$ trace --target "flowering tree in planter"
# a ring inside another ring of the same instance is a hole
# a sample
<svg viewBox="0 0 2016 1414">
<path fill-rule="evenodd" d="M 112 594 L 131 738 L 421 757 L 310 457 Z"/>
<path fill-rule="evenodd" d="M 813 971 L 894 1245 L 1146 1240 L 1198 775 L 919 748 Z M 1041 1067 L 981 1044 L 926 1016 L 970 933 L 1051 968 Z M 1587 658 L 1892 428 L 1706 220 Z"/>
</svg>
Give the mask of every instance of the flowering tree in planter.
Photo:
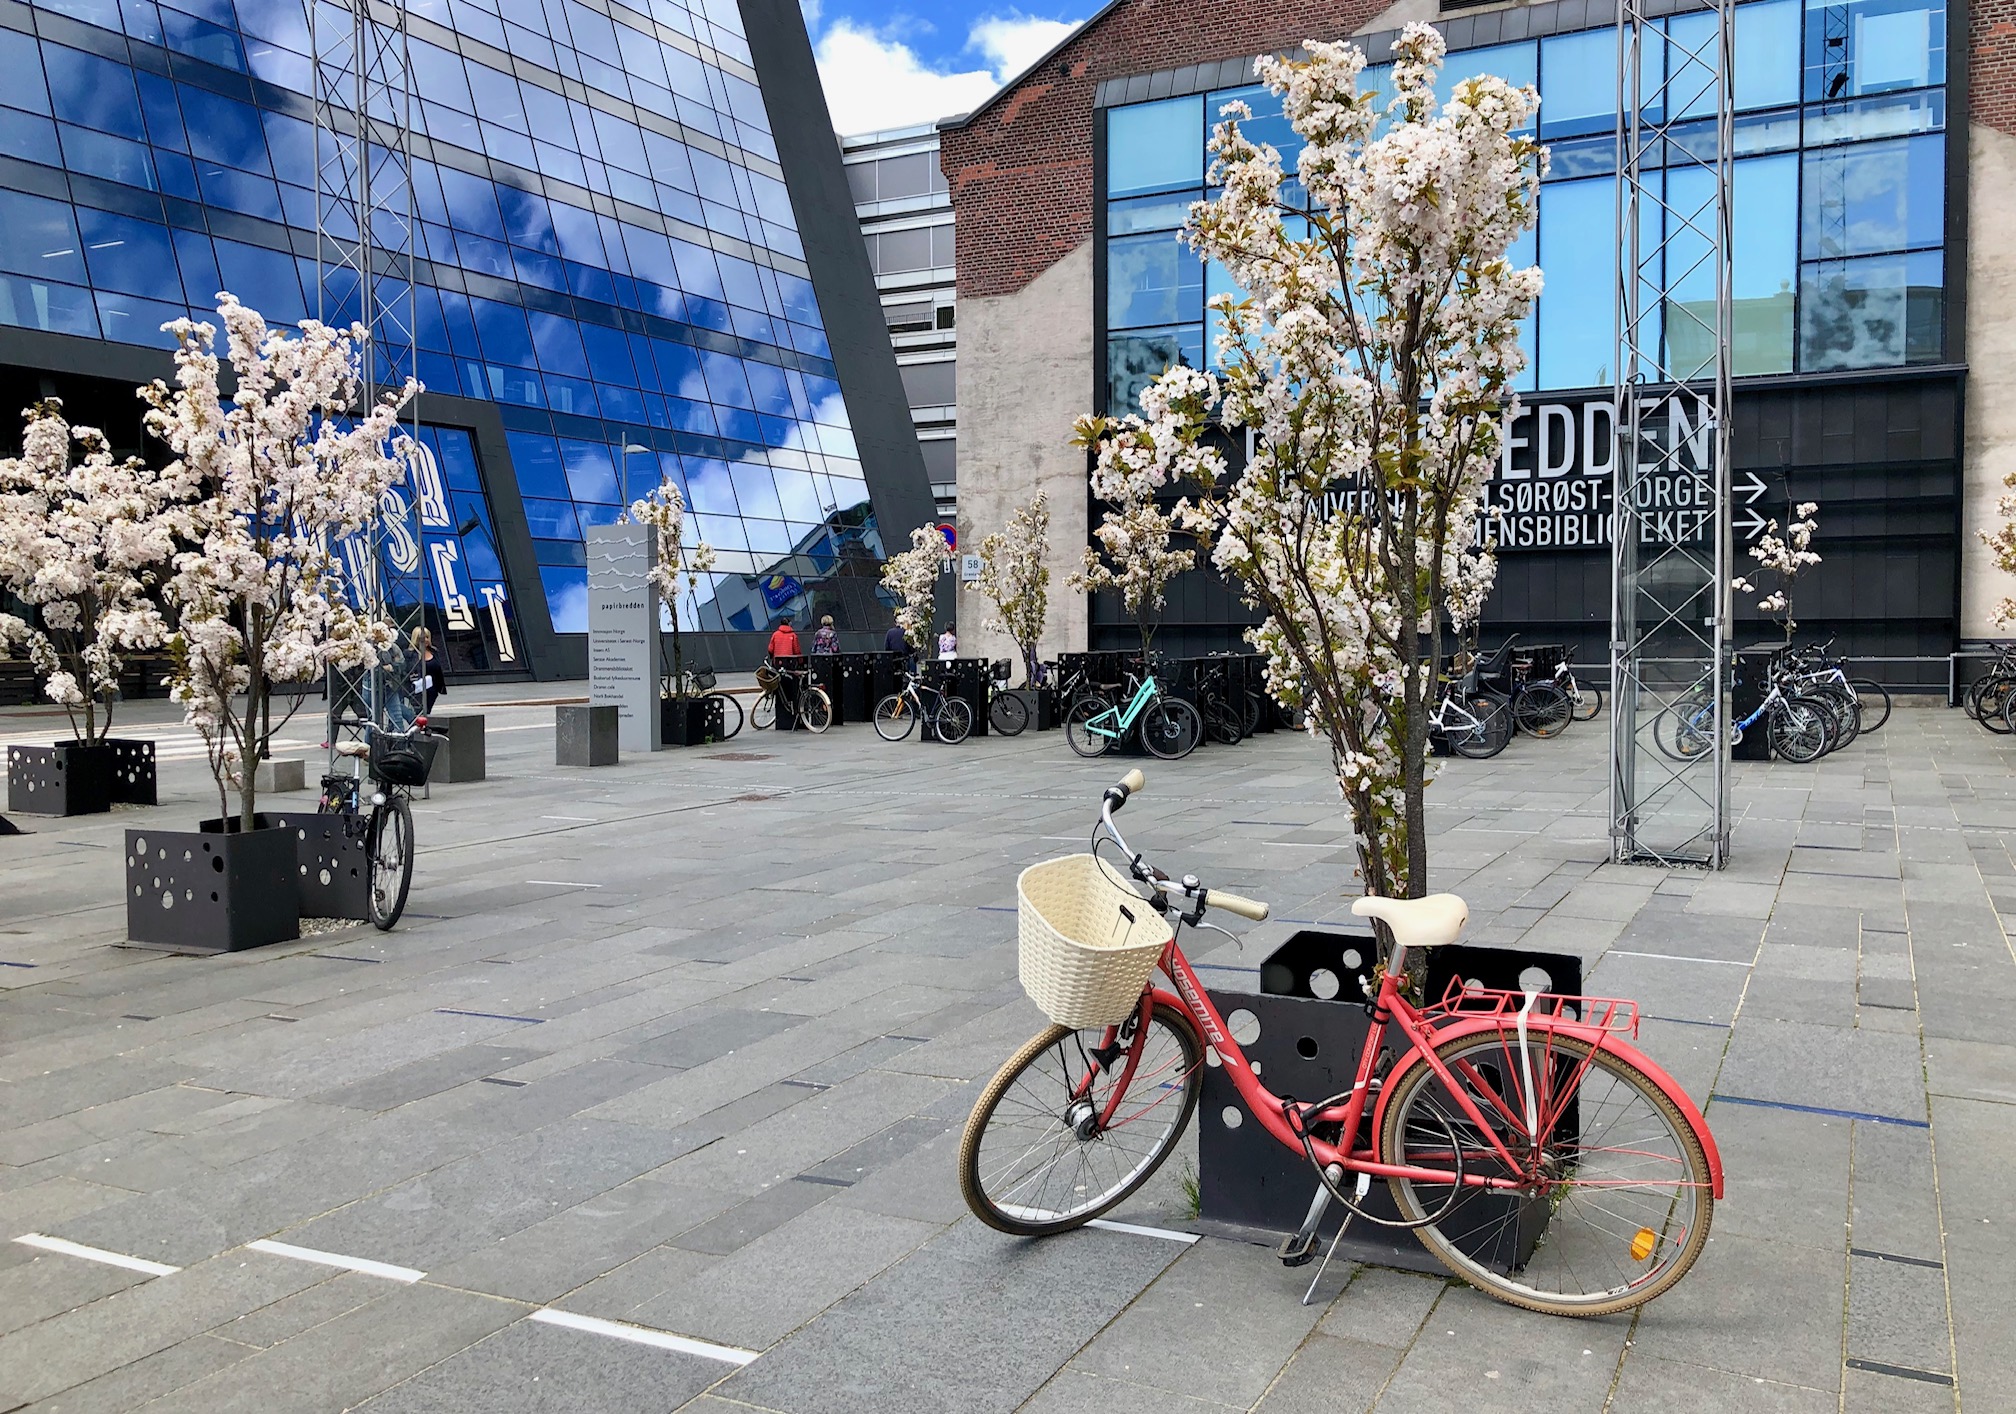
<svg viewBox="0 0 2016 1414">
<path fill-rule="evenodd" d="M 255 748 L 262 714 L 274 685 L 311 682 L 331 668 L 371 667 L 396 638 L 392 625 L 351 608 L 335 543 L 370 522 L 412 450 L 397 432 L 398 411 L 420 391 L 412 379 L 355 418 L 367 332 L 304 321 L 299 335 L 268 327 L 261 316 L 224 292 L 217 306 L 236 383 L 228 403 L 220 389 L 215 326 L 184 319 L 163 327 L 177 338 L 177 387 L 158 381 L 140 391 L 148 406 L 147 425 L 179 458 L 170 473 L 201 484 L 205 498 L 195 507 L 199 548 L 177 554 L 166 592 L 181 621 L 172 639 L 171 693 L 206 744 L 224 815 L 236 790 L 241 830 L 255 827 Z"/>
<path fill-rule="evenodd" d="M 934 524 L 926 524 L 911 531 L 911 548 L 889 557 L 883 564 L 881 584 L 897 596 L 896 620 L 913 648 L 925 648 L 935 611 L 936 585 L 951 551 L 942 531 Z"/>
<path fill-rule="evenodd" d="M 1488 75 L 1463 80 L 1438 104 L 1435 85 L 1445 46 L 1432 27 L 1410 24 L 1396 45 L 1385 112 L 1358 85 L 1365 57 L 1351 44 L 1306 42 L 1304 59 L 1264 58 L 1255 66 L 1304 144 L 1297 174 L 1308 205 L 1292 202 L 1277 151 L 1243 136 L 1244 104 L 1229 104 L 1211 143 L 1220 197 L 1191 207 L 1190 243 L 1226 268 L 1244 295 L 1215 297 L 1223 378 L 1172 368 L 1143 396 L 1140 416 L 1081 421 L 1080 436 L 1096 447 L 1101 480 L 1196 488 L 1176 512 L 1264 619 L 1247 637 L 1266 656 L 1269 687 L 1325 744 L 1352 818 L 1364 888 L 1380 895 L 1425 894 L 1429 847 L 1425 815 L 1429 723 L 1448 618 L 1469 623 L 1488 588 L 1480 527 L 1483 489 L 1497 461 L 1511 381 L 1523 365 L 1517 330 L 1541 288 L 1538 269 L 1513 267 L 1506 252 L 1534 221 L 1546 152 L 1519 132 L 1534 116 L 1538 95 Z M 1205 437 L 1214 420 L 1254 433 L 1254 453 L 1235 479 Z"/>
<path fill-rule="evenodd" d="M 101 432 L 67 423 L 58 400 L 49 399 L 26 411 L 22 457 L 0 462 L 0 584 L 38 610 L 39 627 L 0 613 L 0 652 L 18 643 L 46 679 L 46 695 L 65 708 L 78 741 L 102 741 L 110 728 L 124 652 L 161 646 L 169 632 L 152 594 L 177 545 L 194 534 L 193 486 L 185 474 L 153 471 L 136 458 L 115 460 Z"/>
<path fill-rule="evenodd" d="M 1179 387 L 1190 387 L 1179 378 L 1174 385 L 1151 384 L 1141 395 L 1148 443 L 1126 439 L 1101 447 L 1091 480 L 1093 493 L 1109 505 L 1093 534 L 1100 547 L 1085 549 L 1082 569 L 1071 575 L 1066 584 L 1081 592 L 1115 590 L 1140 633 L 1144 667 L 1171 579 L 1195 564 L 1195 550 L 1175 548 L 1173 538 L 1183 522 L 1184 501 L 1165 511 L 1158 503 L 1157 493 L 1189 468 L 1155 452 L 1156 442 L 1181 437 L 1170 395 Z M 1096 418 L 1080 422 L 1074 445 L 1095 445 L 1107 424 Z"/>
<path fill-rule="evenodd" d="M 1769 572 L 1777 583 L 1768 593 L 1763 592 L 1756 578 L 1741 576 L 1733 578 L 1730 585 L 1739 592 L 1760 594 L 1756 608 L 1778 620 L 1788 646 L 1797 627 L 1791 612 L 1791 596 L 1795 580 L 1804 569 L 1821 561 L 1821 555 L 1809 547 L 1817 527 L 1817 502 L 1803 502 L 1791 507 L 1783 532 L 1775 518 L 1768 521 L 1765 531 L 1747 551 L 1763 571 Z"/>
<path fill-rule="evenodd" d="M 689 548 L 682 541 L 686 510 L 683 495 L 669 476 L 648 496 L 632 502 L 621 519 L 649 527 L 657 532 L 657 555 L 648 578 L 670 611 L 672 652 L 671 696 L 685 696 L 685 683 L 678 608 L 682 595 L 697 595 L 698 576 L 711 570 L 716 558 L 712 546 L 701 540 Z"/>
<path fill-rule="evenodd" d="M 1038 646 L 1047 621 L 1049 573 L 1047 566 L 1049 517 L 1047 492 L 1039 492 L 1030 503 L 1015 510 L 1003 530 L 986 536 L 980 546 L 981 570 L 976 587 L 996 605 L 998 616 L 984 624 L 987 629 L 1004 633 L 1016 643 L 1023 660 L 1026 686 L 1035 687 L 1039 669 Z"/>
</svg>

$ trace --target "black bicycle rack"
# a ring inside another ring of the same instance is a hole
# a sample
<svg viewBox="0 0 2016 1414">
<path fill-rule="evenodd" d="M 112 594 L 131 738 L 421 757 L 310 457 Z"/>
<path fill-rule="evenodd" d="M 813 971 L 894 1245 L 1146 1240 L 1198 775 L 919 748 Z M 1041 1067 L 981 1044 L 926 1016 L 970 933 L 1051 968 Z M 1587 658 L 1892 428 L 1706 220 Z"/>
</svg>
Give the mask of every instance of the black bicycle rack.
<svg viewBox="0 0 2016 1414">
<path fill-rule="evenodd" d="M 1206 989 L 1259 1078 L 1274 1094 L 1313 1103 L 1351 1089 L 1370 1021 L 1363 990 L 1378 959 L 1372 934 L 1302 930 L 1261 961 L 1257 992 Z M 1198 1113 L 1200 1221 L 1206 1233 L 1273 1246 L 1303 1222 L 1319 1180 L 1305 1158 L 1277 1141 L 1248 1114 L 1224 1066 L 1206 1065 Z M 1582 962 L 1575 956 L 1456 944 L 1429 949 L 1426 994 L 1439 998 L 1456 977 L 1494 989 L 1520 991 L 1523 976 L 1551 995 L 1581 996 Z M 1463 1201 L 1459 1217 L 1437 1224 L 1459 1249 L 1505 1272 L 1529 1257 L 1546 1224 L 1545 1206 L 1507 1195 L 1481 1193 Z M 1355 1222 L 1336 1251 L 1343 1258 L 1438 1273 L 1446 1270 L 1408 1230 Z M 1386 1180 L 1374 1179 L 1362 1207 L 1368 1215 L 1390 1222 L 1400 1219 Z M 1332 1203 L 1318 1234 L 1326 1246 L 1347 1214 L 1342 1204 Z M 1389 1025 L 1387 1036 L 1396 1063 L 1406 1039 Z M 1515 1225 L 1502 1220 L 1524 1203 Z M 1571 1106 L 1563 1128 L 1577 1122 Z"/>
</svg>

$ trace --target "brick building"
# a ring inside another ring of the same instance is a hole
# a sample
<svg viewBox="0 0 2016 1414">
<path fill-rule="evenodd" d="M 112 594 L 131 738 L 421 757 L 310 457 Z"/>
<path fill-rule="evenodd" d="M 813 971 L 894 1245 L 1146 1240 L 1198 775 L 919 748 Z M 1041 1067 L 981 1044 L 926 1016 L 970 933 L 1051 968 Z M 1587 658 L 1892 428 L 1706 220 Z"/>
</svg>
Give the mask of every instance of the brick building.
<svg viewBox="0 0 2016 1414">
<path fill-rule="evenodd" d="M 1366 49 L 1374 84 L 1404 23 L 1434 20 L 1450 42 L 1444 80 L 1488 70 L 1541 90 L 1540 136 L 1554 152 L 1537 230 L 1517 255 L 1541 263 L 1549 284 L 1529 329 L 1521 411 L 1492 497 L 1513 513 L 1486 641 L 1513 631 L 1576 643 L 1585 661 L 1603 661 L 1609 614 L 1609 402 L 1613 351 L 1615 10 L 1603 0 L 1449 6 L 1266 0 L 1229 7 L 1115 0 L 982 108 L 941 124 L 942 165 L 955 211 L 961 336 L 960 509 L 962 534 L 977 540 L 1040 486 L 1051 491 L 1056 581 L 1075 566 L 1091 519 L 1084 455 L 1068 445 L 1074 416 L 1129 407 L 1142 384 L 1170 362 L 1209 363 L 1206 299 L 1220 287 L 1177 234 L 1187 203 L 1205 195 L 1205 139 L 1223 101 L 1241 96 L 1292 165 L 1294 137 L 1252 78 L 1252 57 L 1314 39 L 1353 37 Z M 1970 9 L 1932 0 L 1750 0 L 1738 6 L 1735 297 L 1737 549 L 1790 499 L 1819 501 L 1822 563 L 1800 587 L 1801 631 L 1833 632 L 1887 678 L 1946 680 L 1942 656 L 1991 631 L 1991 605 L 2014 590 L 1990 565 L 1974 531 L 1993 522 L 2001 481 L 2016 465 L 2016 335 L 2010 328 L 2016 259 L 1992 233 L 2016 216 L 2016 0 L 1984 0 Z M 1209 571 L 1175 584 L 1159 644 L 1180 652 L 1233 646 L 1248 617 Z M 1132 635 L 1115 606 L 1058 593 L 1049 649 L 1124 646 Z M 1710 21 L 1681 2 L 1661 22 L 1677 30 Z M 1677 270 L 1668 299 L 1691 297 Z"/>
</svg>

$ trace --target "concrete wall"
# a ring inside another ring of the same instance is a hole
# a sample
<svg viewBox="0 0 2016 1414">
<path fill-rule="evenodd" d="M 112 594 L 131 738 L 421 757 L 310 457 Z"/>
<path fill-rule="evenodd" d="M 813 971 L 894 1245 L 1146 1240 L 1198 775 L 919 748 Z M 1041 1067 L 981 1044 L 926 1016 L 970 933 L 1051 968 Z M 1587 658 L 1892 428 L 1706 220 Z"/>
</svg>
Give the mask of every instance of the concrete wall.
<svg viewBox="0 0 2016 1414">
<path fill-rule="evenodd" d="M 2016 597 L 2016 578 L 1998 570 L 1977 532 L 1998 525 L 1997 501 L 2005 492 L 2004 479 L 2016 470 L 2016 286 L 2016 252 L 2006 235 L 2016 224 L 2016 135 L 1977 121 L 1969 133 L 1966 359 L 1969 366 L 1965 410 L 1961 635 L 1969 638 L 2007 636 L 2012 630 L 1992 623 L 1992 610 L 2004 597 Z"/>
<path fill-rule="evenodd" d="M 1092 243 L 1087 240 L 1014 293 L 985 296 L 964 295 L 960 302 L 961 382 L 959 471 L 959 529 L 962 549 L 976 550 L 982 538 L 1003 528 L 1011 512 L 1042 488 L 1050 493 L 1050 621 L 1041 645 L 1044 657 L 1086 648 L 1086 598 L 1065 586 L 1066 577 L 1080 566 L 1087 539 L 1087 463 L 1084 453 L 1070 445 L 1073 419 L 1092 408 Z M 959 586 L 957 620 L 962 654 L 1016 658 L 1015 646 L 1003 635 L 982 633 L 981 626 L 994 607 L 971 586 Z"/>
</svg>

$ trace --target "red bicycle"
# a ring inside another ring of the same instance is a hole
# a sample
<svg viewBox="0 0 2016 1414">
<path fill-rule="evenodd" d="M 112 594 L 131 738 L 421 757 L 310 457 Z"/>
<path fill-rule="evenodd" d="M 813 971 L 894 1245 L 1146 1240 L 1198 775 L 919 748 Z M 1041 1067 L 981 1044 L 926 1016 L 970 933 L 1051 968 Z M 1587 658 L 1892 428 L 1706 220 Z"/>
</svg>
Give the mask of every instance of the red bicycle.
<svg viewBox="0 0 2016 1414">
<path fill-rule="evenodd" d="M 1353 912 L 1377 920 L 1387 957 L 1365 988 L 1370 1024 L 1350 1090 L 1310 1103 L 1272 1093 L 1254 1072 L 1176 942 L 1173 925 L 1201 926 L 1209 908 L 1264 921 L 1267 905 L 1159 871 L 1126 845 L 1112 817 L 1144 783 L 1138 770 L 1105 792 L 1092 858 L 1108 836 L 1127 864 L 1100 863 L 1117 897 L 1107 901 L 1133 927 L 1141 904 L 1160 913 L 1169 936 L 1153 963 L 1175 990 L 1150 977 L 1124 1022 L 1092 1027 L 1053 1026 L 1026 1043 L 985 1088 L 964 1131 L 959 1161 L 962 1193 L 977 1218 L 1000 1231 L 1036 1237 L 1079 1227 L 1136 1192 L 1169 1155 L 1196 1107 L 1205 1064 L 1224 1066 L 1246 1110 L 1272 1137 L 1309 1160 L 1317 1185 L 1307 1218 L 1278 1253 L 1291 1266 L 1311 1261 L 1329 1203 L 1344 1203 L 1347 1216 L 1409 1229 L 1458 1276 L 1503 1301 L 1542 1312 L 1583 1317 L 1611 1314 L 1651 1301 L 1684 1276 L 1704 1247 L 1723 1180 L 1720 1157 L 1702 1114 L 1676 1082 L 1626 1040 L 1637 1033 L 1633 1002 L 1486 989 L 1459 981 L 1432 1005 L 1407 995 L 1406 952 L 1453 942 L 1468 918 L 1457 896 L 1357 899 Z M 1388 1183 L 1398 1218 L 1368 1213 L 1364 1203 L 1375 1178 Z"/>
</svg>

